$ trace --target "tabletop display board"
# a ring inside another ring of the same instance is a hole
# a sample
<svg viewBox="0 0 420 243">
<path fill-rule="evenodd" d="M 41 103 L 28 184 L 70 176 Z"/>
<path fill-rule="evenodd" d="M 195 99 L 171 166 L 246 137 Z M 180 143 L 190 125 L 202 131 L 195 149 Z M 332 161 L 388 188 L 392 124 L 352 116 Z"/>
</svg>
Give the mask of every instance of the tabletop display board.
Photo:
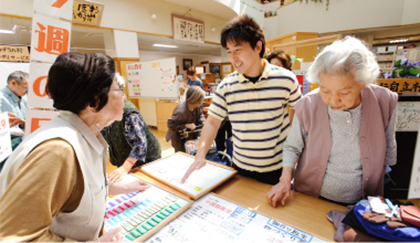
<svg viewBox="0 0 420 243">
<path fill-rule="evenodd" d="M 208 161 L 204 167 L 199 170 L 194 171 L 189 177 L 185 183 L 181 185 L 180 181 L 190 166 L 194 161 L 194 157 L 184 153 L 179 152 L 173 155 L 142 166 L 141 171 L 146 174 L 189 196 L 191 198 L 195 200 L 199 198 L 236 174 L 237 171 L 229 167 Z"/>
<path fill-rule="evenodd" d="M 160 60 L 127 64 L 126 66 L 127 70 L 127 84 L 129 98 L 178 98 L 178 81 L 176 77 L 176 58 L 169 58 Z"/>
<path fill-rule="evenodd" d="M 173 243 L 190 242 L 228 243 L 233 242 L 253 242 L 257 243 L 270 242 L 325 242 L 318 238 L 285 224 L 249 210 L 219 197 L 214 194 L 207 194 L 194 203 L 192 207 L 164 227 L 157 233 L 148 239 L 146 242 L 151 243 L 164 243 L 169 242 Z"/>
<path fill-rule="evenodd" d="M 122 227 L 120 232 L 123 237 L 123 242 L 127 243 L 136 242 L 142 242 L 155 233 L 165 225 L 170 222 L 191 206 L 193 202 L 186 198 L 182 198 L 150 184 L 150 188 L 142 192 L 134 192 L 127 194 L 121 194 L 109 198 L 107 202 L 104 229 L 109 231 L 118 226 Z M 121 182 L 125 183 L 139 179 L 132 175 L 127 175 Z"/>
<path fill-rule="evenodd" d="M 398 101 L 397 121 L 397 125 L 396 127 L 397 131 L 408 131 L 417 132 L 420 124 L 420 102 L 418 101 L 403 101 L 405 102 L 400 101 L 399 103 Z"/>
</svg>

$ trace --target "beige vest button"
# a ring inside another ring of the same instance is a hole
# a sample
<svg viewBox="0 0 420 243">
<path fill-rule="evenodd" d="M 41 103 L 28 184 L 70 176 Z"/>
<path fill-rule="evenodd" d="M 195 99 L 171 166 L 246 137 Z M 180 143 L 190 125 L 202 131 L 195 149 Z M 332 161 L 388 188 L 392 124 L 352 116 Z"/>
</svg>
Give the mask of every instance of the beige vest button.
<svg viewBox="0 0 420 243">
<path fill-rule="evenodd" d="M 367 162 L 368 160 L 368 158 L 364 158 L 364 161 Z"/>
<path fill-rule="evenodd" d="M 367 139 L 364 137 L 362 137 L 361 140 L 363 142 Z"/>
</svg>

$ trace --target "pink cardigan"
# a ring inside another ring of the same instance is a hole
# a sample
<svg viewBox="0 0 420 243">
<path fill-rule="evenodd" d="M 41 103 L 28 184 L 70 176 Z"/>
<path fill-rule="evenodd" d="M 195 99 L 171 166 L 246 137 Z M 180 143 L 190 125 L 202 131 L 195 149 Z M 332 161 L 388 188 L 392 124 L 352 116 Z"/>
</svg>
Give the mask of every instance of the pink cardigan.
<svg viewBox="0 0 420 243">
<path fill-rule="evenodd" d="M 398 95 L 385 88 L 375 85 L 369 85 L 364 88 L 361 93 L 362 97 L 362 122 L 359 134 L 359 142 L 362 161 L 363 177 L 363 196 L 365 199 L 367 195 L 383 195 L 383 169 L 387 145 L 385 132 L 389 119 L 397 104 L 398 99 Z M 302 127 L 307 134 L 305 146 L 299 159 L 294 181 L 295 190 L 314 197 L 319 197 L 320 192 L 330 153 L 332 143 L 327 106 L 322 100 L 318 89 L 305 96 L 295 105 L 295 110 Z"/>
</svg>

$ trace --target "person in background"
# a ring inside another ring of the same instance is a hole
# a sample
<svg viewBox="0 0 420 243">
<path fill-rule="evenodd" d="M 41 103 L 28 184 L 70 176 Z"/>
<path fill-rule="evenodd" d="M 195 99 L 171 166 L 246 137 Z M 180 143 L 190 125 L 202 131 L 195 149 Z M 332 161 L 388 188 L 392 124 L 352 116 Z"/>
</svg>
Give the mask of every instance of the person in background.
<svg viewBox="0 0 420 243">
<path fill-rule="evenodd" d="M 10 156 L 0 175 L 0 240 L 8 242 L 49 241 L 53 242 L 72 241 L 94 241 L 109 242 L 114 240 L 121 241 L 119 226 L 103 235 L 102 231 L 108 193 L 113 194 L 127 193 L 146 190 L 148 186 L 146 182 L 139 180 L 127 183 L 108 183 L 106 171 L 107 155 L 107 145 L 99 131 L 105 127 L 122 118 L 125 98 L 122 88 L 115 78 L 115 64 L 112 58 L 104 54 L 83 54 L 67 52 L 58 56 L 49 71 L 46 92 L 52 98 L 54 108 L 60 110 L 59 115 L 27 137 Z"/>
<path fill-rule="evenodd" d="M 283 151 L 283 144 L 290 128 L 286 105 L 294 106 L 301 96 L 298 83 L 294 74 L 288 70 L 269 64 L 263 57 L 265 49 L 265 39 L 263 29 L 255 20 L 244 14 L 227 23 L 221 34 L 221 44 L 227 50 L 230 61 L 235 68 L 235 72 L 226 76 L 218 86 L 208 113 L 207 119 L 200 138 L 199 148 L 194 162 L 189 168 L 180 182 L 184 183 L 192 172 L 206 166 L 205 157 L 211 145 L 224 118 L 228 116 L 232 125 L 233 141 L 233 167 L 242 175 L 273 185 L 278 183 L 281 174 Z"/>
<path fill-rule="evenodd" d="M 185 128 L 191 130 L 195 130 L 198 125 L 203 125 L 205 121 L 203 112 L 201 108 L 205 94 L 203 90 L 198 86 L 193 86 L 188 88 L 186 92 L 186 101 L 181 103 L 176 106 L 171 117 L 168 120 L 168 129 L 166 136 L 166 141 L 171 140 L 171 143 L 177 153 L 179 151 L 185 152 L 185 148 L 180 136 L 179 131 Z M 196 138 L 196 136 L 191 136 L 191 138 Z"/>
<path fill-rule="evenodd" d="M 26 93 L 28 85 L 28 80 L 29 76 L 28 73 L 21 71 L 15 71 L 9 75 L 7 81 L 7 86 L 0 91 L 0 111 L 10 113 L 11 126 L 18 125 L 23 129 L 25 125 L 26 112 L 27 108 L 27 104 L 26 99 L 23 99 Z"/>
<path fill-rule="evenodd" d="M 292 68 L 292 61 L 289 55 L 283 51 L 281 50 L 279 51 L 275 51 L 269 54 L 268 58 L 267 56 L 267 61 L 271 64 L 281 67 L 282 67 L 290 71 L 292 71 L 291 66 Z M 295 110 L 292 108 L 288 107 L 289 116 L 290 124 L 292 124 Z"/>
<path fill-rule="evenodd" d="M 267 56 L 267 61 L 271 64 L 282 67 L 288 70 L 292 71 L 292 63 L 293 65 L 291 58 L 288 54 L 281 50 L 279 51 L 275 51 L 269 54 L 268 58 Z"/>
<path fill-rule="evenodd" d="M 124 111 L 122 121 L 116 121 L 111 125 L 104 128 L 101 132 L 109 146 L 109 158 L 112 165 L 119 167 L 109 174 L 109 181 L 116 182 L 122 180 L 132 168 L 138 167 L 146 163 L 159 159 L 161 156 L 161 148 L 158 140 L 150 130 L 136 107 L 129 100 L 124 100 Z M 124 87 L 125 83 L 124 78 L 117 73 L 116 78 L 120 86 Z M 123 93 L 125 88 L 121 88 Z"/>
<path fill-rule="evenodd" d="M 9 122 L 11 137 L 11 146 L 13 151 L 22 141 L 23 131 L 25 124 L 27 105 L 27 101 L 24 97 L 27 91 L 29 74 L 25 72 L 21 71 L 13 71 L 8 77 L 7 82 L 7 86 L 0 90 L 0 109 L 1 113 L 8 112 L 9 118 Z M 7 159 L 7 158 L 0 162 L 0 171 L 1 171 Z"/>
<path fill-rule="evenodd" d="M 274 207 L 279 199 L 284 206 L 290 195 L 292 174 L 295 168 L 294 181 L 294 189 L 305 194 L 345 205 L 352 204 L 368 196 L 383 195 L 385 166 L 396 165 L 396 144 L 395 135 L 396 115 L 398 95 L 388 89 L 375 85 L 379 72 L 379 68 L 374 56 L 360 40 L 351 37 L 347 37 L 328 46 L 318 55 L 308 71 L 308 79 L 310 83 L 320 82 L 320 87 L 302 98 L 296 105 L 296 115 L 284 147 L 283 166 L 283 172 L 279 183 L 273 187 L 267 195 L 268 203 Z"/>
<path fill-rule="evenodd" d="M 187 84 L 187 88 L 193 86 L 199 86 L 203 91 L 204 89 L 203 84 L 201 80 L 196 77 L 196 68 L 192 66 L 188 68 L 187 73 L 188 79 Z"/>
</svg>

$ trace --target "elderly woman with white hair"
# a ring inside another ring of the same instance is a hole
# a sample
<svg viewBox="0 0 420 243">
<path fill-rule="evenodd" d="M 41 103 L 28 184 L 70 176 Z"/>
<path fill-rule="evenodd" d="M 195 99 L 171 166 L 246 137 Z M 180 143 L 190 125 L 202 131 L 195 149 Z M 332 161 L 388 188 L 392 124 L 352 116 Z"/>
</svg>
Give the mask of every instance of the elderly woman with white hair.
<svg viewBox="0 0 420 243">
<path fill-rule="evenodd" d="M 295 115 L 290 132 L 284 146 L 283 171 L 279 181 L 267 194 L 268 203 L 274 207 L 279 199 L 283 206 L 290 195 L 292 175 L 294 168 L 294 189 L 305 194 L 344 205 L 353 204 L 369 195 L 383 195 L 384 185 L 383 181 L 385 168 L 396 164 L 396 146 L 395 133 L 397 94 L 387 89 L 374 84 L 379 73 L 379 69 L 374 56 L 360 40 L 351 37 L 347 37 L 328 46 L 320 53 L 308 71 L 307 78 L 312 83 L 319 83 L 319 89 L 315 90 L 302 98 L 295 106 Z"/>
</svg>

